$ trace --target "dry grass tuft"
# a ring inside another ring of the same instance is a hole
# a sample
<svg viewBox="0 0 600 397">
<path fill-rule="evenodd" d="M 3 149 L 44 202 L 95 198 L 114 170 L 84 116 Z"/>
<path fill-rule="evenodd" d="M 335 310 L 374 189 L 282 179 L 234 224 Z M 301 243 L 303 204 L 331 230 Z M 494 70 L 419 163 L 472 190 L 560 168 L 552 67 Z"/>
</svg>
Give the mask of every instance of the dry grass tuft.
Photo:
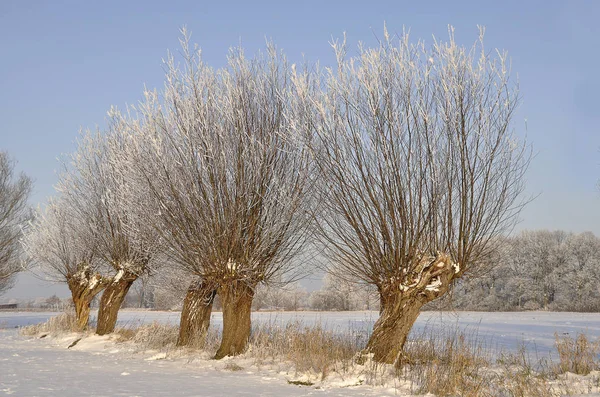
<svg viewBox="0 0 600 397">
<path fill-rule="evenodd" d="M 117 342 L 121 343 L 124 342 L 132 341 L 138 329 L 130 326 L 117 326 L 115 329 L 114 334 L 117 335 Z"/>
<path fill-rule="evenodd" d="M 49 334 L 56 335 L 71 332 L 76 332 L 77 330 L 76 318 L 74 313 L 62 313 L 62 314 L 52 317 L 46 322 L 38 324 L 27 326 L 20 329 L 21 335 L 30 336 L 34 336 L 41 335 L 45 336 Z"/>
<path fill-rule="evenodd" d="M 480 396 L 488 385 L 483 371 L 490 365 L 490 356 L 482 344 L 471 342 L 466 334 L 456 332 L 445 335 L 425 332 L 406 344 L 405 350 L 397 365 L 400 369 L 398 375 L 402 378 L 409 380 L 415 389 L 414 392 L 421 394 L 431 393 L 437 396 Z"/>
<path fill-rule="evenodd" d="M 173 348 L 177 342 L 178 332 L 178 327 L 173 325 L 164 324 L 155 321 L 149 324 L 142 325 L 136 328 L 130 327 L 124 327 L 118 328 L 115 332 L 119 337 L 118 342 L 122 342 L 131 341 L 139 347 L 139 350 L 168 350 Z"/>
<path fill-rule="evenodd" d="M 149 324 L 140 324 L 135 323 L 119 327 L 114 331 L 119 337 L 116 342 L 132 342 L 137 345 L 137 350 L 158 350 L 167 351 L 175 348 L 179 333 L 178 325 L 164 324 L 156 321 Z M 189 344 L 183 348 L 192 351 L 215 351 L 219 348 L 221 334 L 215 328 L 210 328 L 206 337 L 198 336 L 190 338 Z"/>
<path fill-rule="evenodd" d="M 546 397 L 559 396 L 558 387 L 549 381 L 556 378 L 550 370 L 550 363 L 544 360 L 533 363 L 524 345 L 516 353 L 502 354 L 496 361 L 497 352 L 482 344 L 476 334 L 467 334 L 457 331 L 443 335 L 428 333 L 423 333 L 407 343 L 404 354 L 399 363 L 400 369 L 398 373 L 399 379 L 410 381 L 414 394 L 433 394 L 439 397 L 445 396 L 486 397 Z"/>
<path fill-rule="evenodd" d="M 345 373 L 352 364 L 353 357 L 363 347 L 357 345 L 357 340 L 351 333 L 341 334 L 325 329 L 319 325 L 307 327 L 298 322 L 294 322 L 282 327 L 271 324 L 261 325 L 255 329 L 251 336 L 249 354 L 260 363 L 271 360 L 284 359 L 294 365 L 296 372 L 302 373 L 309 372 L 320 374 L 322 380 L 332 371 Z"/>
<path fill-rule="evenodd" d="M 497 375 L 496 385 L 490 389 L 494 392 L 493 396 L 500 395 L 498 396 L 506 395 L 518 397 L 550 397 L 555 395 L 549 381 L 554 376 L 549 369 L 548 361 L 544 360 L 533 363 L 525 345 L 521 345 L 519 349 L 516 353 L 503 353 L 497 361 L 497 363 L 500 367 L 500 371 Z"/>
<path fill-rule="evenodd" d="M 559 362 L 557 368 L 557 372 L 561 374 L 569 372 L 581 375 L 588 375 L 591 371 L 600 370 L 600 363 L 598 360 L 598 355 L 600 351 L 600 341 L 592 342 L 583 334 L 579 334 L 574 338 L 567 336 L 560 336 L 555 333 L 555 343 L 559 357 Z"/>
</svg>

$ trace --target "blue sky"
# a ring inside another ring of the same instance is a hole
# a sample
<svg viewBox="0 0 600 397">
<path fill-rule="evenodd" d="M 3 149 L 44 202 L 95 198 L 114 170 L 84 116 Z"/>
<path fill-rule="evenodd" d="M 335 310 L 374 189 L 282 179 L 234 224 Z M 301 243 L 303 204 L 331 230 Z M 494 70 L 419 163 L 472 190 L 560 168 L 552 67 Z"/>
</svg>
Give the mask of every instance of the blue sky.
<svg viewBox="0 0 600 397">
<path fill-rule="evenodd" d="M 539 196 L 523 213 L 520 229 L 549 228 L 578 232 L 590 230 L 600 235 L 600 195 L 596 186 L 600 175 L 600 85 L 598 45 L 600 41 L 600 2 L 594 1 L 355 1 L 251 1 L 206 2 L 198 1 L 104 1 L 100 2 L 1 0 L 0 8 L 0 150 L 7 150 L 18 162 L 18 168 L 35 178 L 34 206 L 53 194 L 59 155 L 72 151 L 79 128 L 103 126 L 106 112 L 112 104 L 121 107 L 139 101 L 144 86 L 160 87 L 164 78 L 161 61 L 169 49 L 178 50 L 179 28 L 186 25 L 192 33 L 192 41 L 202 46 L 206 62 L 216 67 L 223 65 L 229 47 L 241 44 L 250 53 L 264 47 L 265 39 L 270 38 L 295 62 L 320 60 L 322 65 L 331 65 L 334 60 L 328 42 L 346 32 L 352 55 L 359 40 L 372 44 L 381 36 L 384 22 L 392 33 L 409 29 L 413 38 L 431 43 L 431 37 L 446 38 L 449 23 L 455 27 L 457 42 L 469 46 L 477 39 L 477 25 L 486 26 L 486 48 L 507 49 L 512 60 L 513 71 L 519 78 L 522 102 L 514 122 L 516 132 L 526 134 L 536 154 L 528 174 L 528 192 Z M 46 295 L 44 287 L 23 277 L 17 287 L 6 295 L 19 297 Z"/>
</svg>

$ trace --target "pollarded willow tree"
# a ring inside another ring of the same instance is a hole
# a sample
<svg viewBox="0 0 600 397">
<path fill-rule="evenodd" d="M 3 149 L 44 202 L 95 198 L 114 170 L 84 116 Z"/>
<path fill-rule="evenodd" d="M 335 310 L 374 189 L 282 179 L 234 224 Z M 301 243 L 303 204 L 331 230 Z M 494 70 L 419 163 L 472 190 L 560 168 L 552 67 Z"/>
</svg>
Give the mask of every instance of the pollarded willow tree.
<svg viewBox="0 0 600 397">
<path fill-rule="evenodd" d="M 228 58 L 228 66 L 218 71 L 212 70 L 202 62 L 199 52 L 186 50 L 190 47 L 184 39 L 185 66 L 176 66 L 172 57 L 167 63 L 168 71 L 164 94 L 147 93 L 147 101 L 138 108 L 140 116 L 137 122 L 122 122 L 132 127 L 132 141 L 135 145 L 132 167 L 137 168 L 156 201 L 151 212 L 159 214 L 156 228 L 167 246 L 167 252 L 173 261 L 198 277 L 192 284 L 186 297 L 181 325 L 180 344 L 186 344 L 186 333 L 202 331 L 207 328 L 215 290 L 223 301 L 223 338 L 215 358 L 238 354 L 245 350 L 251 329 L 250 312 L 255 289 L 259 283 L 267 284 L 274 280 L 292 281 L 300 269 L 294 261 L 306 240 L 310 220 L 306 210 L 309 194 L 309 153 L 293 129 L 293 113 L 290 108 L 289 66 L 281 53 L 269 46 L 267 52 L 251 59 L 246 58 L 241 49 L 231 51 Z"/>
<path fill-rule="evenodd" d="M 21 248 L 19 241 L 22 234 L 22 228 L 29 218 L 30 214 L 27 200 L 31 191 L 32 184 L 30 179 L 23 174 L 16 176 L 14 174 L 14 163 L 6 152 L 0 152 L 0 295 L 13 285 L 14 275 L 22 269 L 21 262 Z"/>
<path fill-rule="evenodd" d="M 360 47 L 360 55 L 355 58 L 346 58 L 345 44 L 333 43 L 339 66 L 327 72 L 323 94 L 311 89 L 306 74 L 296 76 L 297 97 L 312 108 L 308 119 L 316 164 L 319 169 L 321 211 L 316 218 L 320 240 L 332 260 L 330 271 L 341 277 L 362 281 L 376 286 L 380 294 L 381 312 L 366 349 L 378 362 L 401 363 L 401 353 L 408 334 L 423 305 L 445 294 L 455 280 L 487 260 L 498 236 L 512 227 L 525 202 L 522 198 L 524 175 L 530 159 L 528 148 L 513 135 L 511 121 L 518 101 L 517 86 L 511 82 L 506 53 L 484 51 L 482 37 L 470 50 L 457 45 L 451 32 L 449 42 L 435 41 L 430 49 L 420 42 L 412 45 L 407 34 L 393 39 L 386 31 L 384 39 L 377 48 Z"/>
<path fill-rule="evenodd" d="M 88 220 L 85 236 L 94 247 L 94 254 L 112 273 L 101 297 L 96 332 L 101 335 L 113 332 L 115 327 L 119 310 L 133 282 L 144 273 L 150 271 L 154 255 L 159 249 L 158 238 L 151 227 L 137 214 L 144 208 L 147 196 L 145 191 L 126 188 L 130 182 L 130 169 L 127 164 L 121 161 L 120 153 L 125 150 L 123 132 L 118 124 L 111 124 L 106 134 L 87 132 L 82 135 L 76 152 L 71 156 L 71 165 L 65 168 L 57 187 L 65 203 L 78 218 Z"/>
<path fill-rule="evenodd" d="M 109 280 L 101 275 L 98 268 L 100 264 L 95 255 L 93 241 L 86 230 L 89 224 L 89 219 L 80 218 L 81 213 L 73 212 L 65 202 L 59 199 L 49 201 L 44 211 L 39 210 L 30 226 L 26 231 L 22 241 L 27 255 L 27 259 L 34 268 L 34 272 L 39 271 L 52 281 L 66 283 L 71 293 L 76 315 L 76 323 L 78 330 L 84 330 L 88 324 L 91 300 L 108 285 Z"/>
</svg>

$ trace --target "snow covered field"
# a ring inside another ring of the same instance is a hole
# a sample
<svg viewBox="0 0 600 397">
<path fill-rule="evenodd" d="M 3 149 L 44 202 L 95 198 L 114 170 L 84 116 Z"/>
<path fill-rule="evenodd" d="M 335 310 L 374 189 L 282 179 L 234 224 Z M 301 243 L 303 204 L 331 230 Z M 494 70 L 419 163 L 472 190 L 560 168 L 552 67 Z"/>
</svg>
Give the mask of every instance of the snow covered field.
<svg viewBox="0 0 600 397">
<path fill-rule="evenodd" d="M 42 322 L 58 313 L 18 313 L 0 312 L 0 395 L 29 396 L 84 396 L 160 396 L 164 395 L 183 396 L 254 395 L 270 396 L 281 395 L 297 396 L 316 395 L 332 396 L 373 395 L 394 395 L 395 389 L 364 386 L 343 387 L 343 382 L 334 387 L 319 390 L 314 387 L 289 385 L 286 381 L 291 379 L 285 368 L 258 368 L 242 363 L 239 372 L 226 369 L 227 362 L 183 357 L 165 360 L 154 352 L 133 353 L 125 347 L 116 347 L 105 337 L 92 337 L 86 339 L 72 349 L 65 348 L 77 337 L 72 335 L 52 340 L 26 338 L 18 335 L 16 327 Z M 464 330 L 470 335 L 484 341 L 492 349 L 516 351 L 523 342 L 529 351 L 539 356 L 553 353 L 554 333 L 574 335 L 582 332 L 595 339 L 600 336 L 600 314 L 530 312 L 520 313 L 479 313 L 472 312 L 450 313 L 426 312 L 421 315 L 415 327 L 417 333 L 426 328 L 445 331 Z M 338 312 L 334 313 L 298 312 L 254 313 L 253 323 L 265 322 L 283 324 L 292 321 L 299 321 L 305 325 L 320 324 L 330 329 L 367 334 L 378 314 L 374 312 Z M 120 325 L 133 325 L 155 321 L 176 324 L 179 319 L 179 312 L 122 311 L 119 316 Z M 220 326 L 222 322 L 221 313 L 213 313 L 213 326 Z"/>
</svg>

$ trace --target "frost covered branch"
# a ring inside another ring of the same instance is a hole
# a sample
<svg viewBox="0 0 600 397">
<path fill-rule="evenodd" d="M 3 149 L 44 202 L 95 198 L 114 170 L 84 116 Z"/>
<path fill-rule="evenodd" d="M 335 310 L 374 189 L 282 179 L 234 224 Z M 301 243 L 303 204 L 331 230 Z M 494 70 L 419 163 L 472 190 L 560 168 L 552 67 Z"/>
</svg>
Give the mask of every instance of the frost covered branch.
<svg viewBox="0 0 600 397">
<path fill-rule="evenodd" d="M 394 362 L 422 305 L 444 294 L 455 279 L 489 259 L 499 235 L 511 229 L 526 201 L 522 197 L 524 174 L 530 159 L 529 148 L 512 133 L 511 121 L 518 101 L 518 86 L 511 82 L 506 54 L 490 55 L 484 50 L 482 38 L 469 50 L 455 43 L 452 30 L 448 42 L 436 41 L 429 49 L 423 42 L 411 43 L 407 34 L 393 39 L 386 31 L 384 41 L 376 48 L 361 47 L 358 57 L 346 58 L 345 43 L 333 46 L 338 62 L 337 68 L 327 70 L 322 83 L 307 95 L 304 79 L 296 79 L 298 95 L 311 110 L 307 118 L 308 134 L 319 172 L 321 206 L 315 218 L 321 243 L 332 263 L 328 270 L 345 279 L 375 284 L 380 293 L 382 316 L 376 325 L 369 347 L 378 361 Z"/>
<path fill-rule="evenodd" d="M 0 294 L 12 286 L 14 280 L 13 276 L 22 269 L 21 258 L 21 247 L 19 242 L 22 232 L 22 227 L 24 227 L 30 215 L 27 200 L 31 191 L 32 184 L 30 179 L 23 174 L 16 176 L 14 174 L 14 163 L 5 152 L 0 152 Z"/>
</svg>

